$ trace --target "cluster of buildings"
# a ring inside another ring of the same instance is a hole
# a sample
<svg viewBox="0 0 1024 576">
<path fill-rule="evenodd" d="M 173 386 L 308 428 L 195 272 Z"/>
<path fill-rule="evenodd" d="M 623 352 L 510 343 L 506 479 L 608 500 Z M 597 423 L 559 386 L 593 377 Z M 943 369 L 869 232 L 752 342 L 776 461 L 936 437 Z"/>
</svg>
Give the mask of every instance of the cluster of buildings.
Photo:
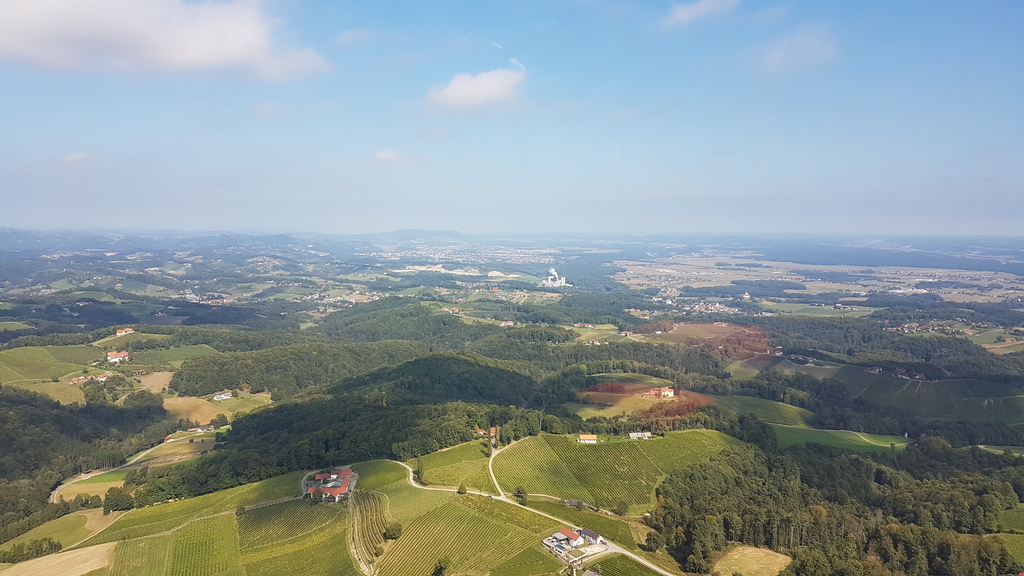
<svg viewBox="0 0 1024 576">
<path fill-rule="evenodd" d="M 549 268 L 549 276 L 539 284 L 543 287 L 569 287 L 573 285 L 567 283 L 566 279 L 564 277 L 560 277 L 554 268 Z"/>
<path fill-rule="evenodd" d="M 110 363 L 116 363 L 127 362 L 129 359 L 129 353 L 126 351 L 114 351 L 112 352 L 107 352 L 106 361 Z"/>
<path fill-rule="evenodd" d="M 114 376 L 112 372 L 107 371 L 106 373 L 100 374 L 77 377 L 71 379 L 71 384 L 80 385 L 90 381 L 105 382 L 109 377 Z"/>
<path fill-rule="evenodd" d="M 338 502 L 346 499 L 354 487 L 357 476 L 351 468 L 344 468 L 315 474 L 312 482 L 304 482 L 305 490 L 305 497 L 314 498 L 319 494 L 322 499 L 334 502 Z"/>
<path fill-rule="evenodd" d="M 542 545 L 550 552 L 561 559 L 569 563 L 577 563 L 588 557 L 604 551 L 606 542 L 599 534 L 586 528 L 575 529 L 564 528 L 541 541 Z"/>
<path fill-rule="evenodd" d="M 660 388 L 656 388 L 650 389 L 646 391 L 641 394 L 642 397 L 663 398 L 671 398 L 675 396 L 675 390 L 670 387 L 662 387 Z"/>
<path fill-rule="evenodd" d="M 229 390 L 229 392 L 220 393 L 213 396 L 213 400 L 217 401 L 221 401 L 233 398 L 233 394 Z"/>
</svg>

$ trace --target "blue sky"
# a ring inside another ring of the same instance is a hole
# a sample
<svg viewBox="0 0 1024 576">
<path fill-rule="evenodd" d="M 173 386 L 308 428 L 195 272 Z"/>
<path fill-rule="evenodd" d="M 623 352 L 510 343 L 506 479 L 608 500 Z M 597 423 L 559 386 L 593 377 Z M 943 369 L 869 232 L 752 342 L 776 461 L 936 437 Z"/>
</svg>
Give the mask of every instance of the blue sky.
<svg viewBox="0 0 1024 576">
<path fill-rule="evenodd" d="M 751 231 L 1021 235 L 1024 215 L 1024 3 L 1015 1 L 773 2 L 706 0 L 679 3 L 602 1 L 374 2 L 278 0 L 4 0 L 0 32 L 0 227 L 358 232 L 417 228 L 486 232 L 589 231 L 600 233 Z"/>
</svg>

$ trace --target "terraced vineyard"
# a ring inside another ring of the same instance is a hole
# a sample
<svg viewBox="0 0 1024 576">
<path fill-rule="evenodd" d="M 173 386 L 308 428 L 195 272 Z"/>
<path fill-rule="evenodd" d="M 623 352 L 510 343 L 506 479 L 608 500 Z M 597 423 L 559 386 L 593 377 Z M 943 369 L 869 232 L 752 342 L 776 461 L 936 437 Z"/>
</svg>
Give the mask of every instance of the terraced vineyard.
<svg viewBox="0 0 1024 576">
<path fill-rule="evenodd" d="M 716 401 L 721 405 L 742 414 L 754 414 L 759 418 L 766 422 L 796 426 L 807 426 L 808 419 L 814 415 L 808 410 L 786 404 L 765 399 L 745 396 L 715 396 Z"/>
<path fill-rule="evenodd" d="M 671 471 L 704 461 L 738 441 L 718 432 L 703 430 L 674 432 L 663 438 L 641 441 L 616 441 L 591 445 L 578 444 L 573 436 L 546 435 L 524 439 L 505 449 L 494 458 L 494 472 L 505 491 L 521 485 L 530 493 L 539 493 L 569 499 L 580 499 L 604 508 L 609 508 L 621 500 L 627 501 L 636 512 L 653 507 L 654 489 Z"/>
<path fill-rule="evenodd" d="M 533 576 L 555 574 L 566 566 L 551 554 L 539 547 L 529 548 L 495 568 L 491 571 L 490 576 Z"/>
<path fill-rule="evenodd" d="M 357 489 L 352 495 L 350 502 L 355 528 L 351 533 L 352 544 L 356 555 L 356 560 L 364 566 L 370 567 L 377 559 L 376 551 L 378 547 L 382 547 L 384 542 L 383 535 L 386 525 L 385 513 L 381 498 L 372 493 Z"/>
<path fill-rule="evenodd" d="M 169 533 L 166 535 L 136 539 L 119 542 L 115 547 L 110 576 L 164 576 L 165 572 L 170 560 L 170 553 L 174 535 Z"/>
<path fill-rule="evenodd" d="M 601 576 L 660 576 L 658 573 L 626 556 L 619 554 L 614 555 L 602 558 L 594 564 L 600 564 Z"/>
</svg>

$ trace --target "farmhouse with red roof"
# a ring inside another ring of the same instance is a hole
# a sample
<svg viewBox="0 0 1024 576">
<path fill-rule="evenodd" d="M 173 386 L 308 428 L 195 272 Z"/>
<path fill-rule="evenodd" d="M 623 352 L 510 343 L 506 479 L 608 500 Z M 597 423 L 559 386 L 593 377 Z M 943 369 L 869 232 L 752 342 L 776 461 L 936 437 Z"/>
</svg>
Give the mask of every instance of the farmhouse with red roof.
<svg viewBox="0 0 1024 576">
<path fill-rule="evenodd" d="M 337 502 L 347 498 L 353 488 L 358 476 L 351 468 L 343 468 L 314 474 L 312 481 L 303 480 L 304 497 L 314 498 L 319 494 L 322 499 Z"/>
</svg>

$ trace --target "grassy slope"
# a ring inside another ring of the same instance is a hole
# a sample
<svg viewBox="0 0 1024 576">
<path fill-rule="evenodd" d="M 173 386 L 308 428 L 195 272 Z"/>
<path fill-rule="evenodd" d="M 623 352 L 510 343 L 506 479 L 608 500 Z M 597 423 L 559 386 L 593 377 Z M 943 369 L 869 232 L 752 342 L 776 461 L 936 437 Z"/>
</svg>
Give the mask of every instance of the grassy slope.
<svg viewBox="0 0 1024 576">
<path fill-rule="evenodd" d="M 179 366 L 185 360 L 192 357 L 217 355 L 220 352 L 207 345 L 203 344 L 199 345 L 185 346 L 164 349 L 140 351 L 135 353 L 132 359 L 134 364 L 143 365 L 164 365 Z"/>
<path fill-rule="evenodd" d="M 748 414 L 752 413 L 762 420 L 766 422 L 795 426 L 806 427 L 809 418 L 814 414 L 805 409 L 765 399 L 743 396 L 715 396 L 717 402 L 721 405 L 742 414 Z"/>
<path fill-rule="evenodd" d="M 891 444 L 896 444 L 895 449 L 900 450 L 904 449 L 909 440 L 899 436 L 890 436 L 860 433 L 843 430 L 821 430 L 777 425 L 773 425 L 779 444 L 783 446 L 811 442 L 833 446 L 859 452 L 875 452 L 892 450 Z"/>
<path fill-rule="evenodd" d="M 0 351 L 0 363 L 6 370 L 0 372 L 0 382 L 5 384 L 13 380 L 44 379 L 59 377 L 82 370 L 84 366 L 60 361 L 46 347 L 23 347 Z"/>
<path fill-rule="evenodd" d="M 505 449 L 495 457 L 494 471 L 505 491 L 521 486 L 531 493 L 545 494 L 568 499 L 581 499 L 607 509 L 625 499 L 636 512 L 647 510 L 654 506 L 654 488 L 673 470 L 680 469 L 697 462 L 702 462 L 737 441 L 721 433 L 705 430 L 691 430 L 672 433 L 663 438 L 639 441 L 616 441 L 591 445 L 577 444 L 575 437 L 550 435 L 526 438 Z"/>
<path fill-rule="evenodd" d="M 756 548 L 748 546 L 738 546 L 733 548 L 714 564 L 712 571 L 726 575 L 740 573 L 746 576 L 777 576 L 793 560 L 788 556 L 763 548 Z"/>
<path fill-rule="evenodd" d="M 463 482 L 468 489 L 491 493 L 496 493 L 487 468 L 489 453 L 489 442 L 485 440 L 475 440 L 424 456 L 420 459 L 424 470 L 424 478 L 431 485 L 457 487 Z M 409 461 L 409 465 L 415 467 L 415 461 Z"/>
</svg>

